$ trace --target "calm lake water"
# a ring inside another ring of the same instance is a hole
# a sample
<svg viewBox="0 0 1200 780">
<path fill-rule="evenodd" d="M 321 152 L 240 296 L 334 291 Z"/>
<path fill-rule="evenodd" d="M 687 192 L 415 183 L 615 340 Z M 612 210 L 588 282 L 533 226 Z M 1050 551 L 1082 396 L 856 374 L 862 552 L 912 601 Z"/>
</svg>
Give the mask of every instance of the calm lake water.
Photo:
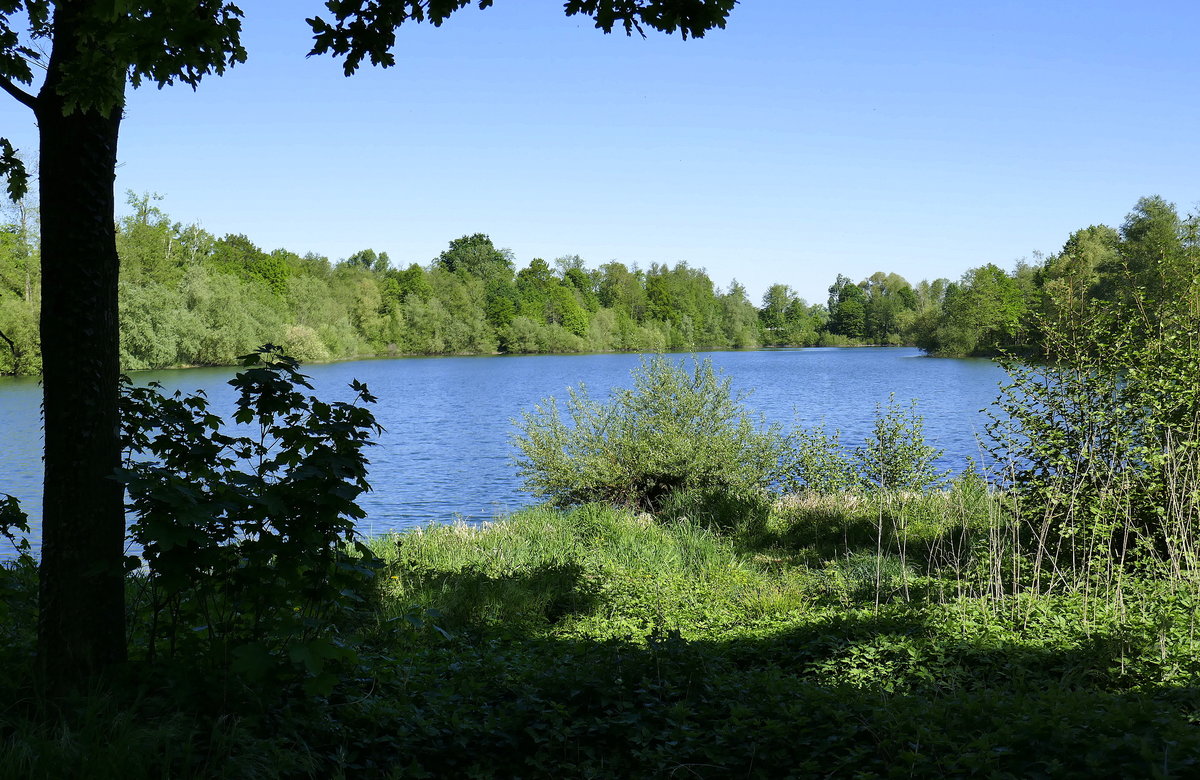
<svg viewBox="0 0 1200 780">
<path fill-rule="evenodd" d="M 488 519 L 537 502 L 520 488 L 511 459 L 512 420 L 550 395 L 565 401 L 568 387 L 585 383 L 592 397 L 602 397 L 615 387 L 630 387 L 630 373 L 641 361 L 636 354 L 422 358 L 359 361 L 303 367 L 320 398 L 350 401 L 349 380 L 360 379 L 380 400 L 373 411 L 386 430 L 370 450 L 372 492 L 359 499 L 368 514 L 359 529 L 370 535 L 440 521 Z M 901 348 L 817 348 L 701 353 L 732 379 L 735 389 L 752 392 L 745 405 L 774 422 L 841 429 L 843 443 L 857 445 L 872 429 L 875 409 L 892 395 L 904 403 L 915 398 L 925 421 L 926 440 L 945 451 L 942 465 L 959 471 L 969 456 L 981 460 L 979 439 L 988 420 L 982 412 L 995 398 L 1005 372 L 987 360 L 925 358 L 918 350 Z M 0 378 L 0 491 L 18 496 L 36 526 L 40 514 L 41 474 L 40 387 L 36 379 Z M 134 382 L 160 381 L 168 391 L 204 389 L 219 415 L 231 417 L 233 390 L 225 384 L 237 369 L 225 368 L 133 373 Z"/>
</svg>

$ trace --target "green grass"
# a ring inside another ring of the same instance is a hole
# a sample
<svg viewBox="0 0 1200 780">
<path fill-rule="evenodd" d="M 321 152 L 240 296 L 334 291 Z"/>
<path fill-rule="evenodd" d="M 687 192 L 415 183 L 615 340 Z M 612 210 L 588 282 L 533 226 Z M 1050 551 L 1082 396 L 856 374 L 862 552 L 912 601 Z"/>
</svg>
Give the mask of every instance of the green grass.
<svg viewBox="0 0 1200 780">
<path fill-rule="evenodd" d="M 825 497 L 780 501 L 764 525 L 726 535 L 685 519 L 666 522 L 596 504 L 569 511 L 530 510 L 486 526 L 437 526 L 370 541 L 383 562 L 370 623 L 345 628 L 359 648 L 358 659 L 330 698 L 305 697 L 295 690 L 248 690 L 226 702 L 186 700 L 170 691 L 171 669 L 133 698 L 90 697 L 63 713 L 37 707 L 17 672 L 7 684 L 13 703 L 0 713 L 0 776 L 49 776 L 56 765 L 77 776 L 170 777 L 735 777 L 834 776 L 1189 777 L 1200 771 L 1200 645 L 1196 583 L 1144 574 L 1039 593 L 1023 587 L 1004 557 L 1002 497 L 961 484 L 947 493 L 873 501 Z M 28 634 L 6 634 L 5 659 L 28 662 Z"/>
</svg>

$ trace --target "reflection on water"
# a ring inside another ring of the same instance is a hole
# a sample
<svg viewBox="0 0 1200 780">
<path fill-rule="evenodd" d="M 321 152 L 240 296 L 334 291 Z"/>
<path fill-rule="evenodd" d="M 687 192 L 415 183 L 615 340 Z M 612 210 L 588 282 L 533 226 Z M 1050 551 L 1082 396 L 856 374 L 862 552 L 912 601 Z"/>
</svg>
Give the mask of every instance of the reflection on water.
<svg viewBox="0 0 1200 780">
<path fill-rule="evenodd" d="M 519 486 L 511 460 L 512 420 L 549 395 L 564 399 L 568 387 L 584 383 L 594 398 L 630 384 L 629 372 L 640 363 L 636 354 L 423 358 L 358 361 L 305 367 L 318 396 L 328 400 L 351 400 L 350 379 L 363 380 L 380 400 L 374 411 L 385 430 L 369 453 L 373 491 L 359 500 L 369 515 L 359 526 L 367 534 L 458 518 L 487 519 L 534 502 Z M 978 440 L 988 419 L 980 412 L 993 401 L 1004 372 L 987 360 L 926 359 L 914 348 L 830 348 L 701 353 L 732 378 L 736 390 L 751 392 L 745 404 L 772 422 L 841 428 L 843 442 L 854 446 L 870 432 L 876 407 L 894 393 L 898 401 L 918 400 L 928 442 L 947 451 L 941 466 L 961 470 L 967 457 L 982 458 Z M 18 496 L 36 524 L 40 502 L 41 464 L 40 387 L 36 380 L 0 378 L 0 491 Z M 232 416 L 233 389 L 225 385 L 235 368 L 133 373 L 134 382 L 160 381 L 167 391 L 206 391 L 217 414 Z"/>
</svg>

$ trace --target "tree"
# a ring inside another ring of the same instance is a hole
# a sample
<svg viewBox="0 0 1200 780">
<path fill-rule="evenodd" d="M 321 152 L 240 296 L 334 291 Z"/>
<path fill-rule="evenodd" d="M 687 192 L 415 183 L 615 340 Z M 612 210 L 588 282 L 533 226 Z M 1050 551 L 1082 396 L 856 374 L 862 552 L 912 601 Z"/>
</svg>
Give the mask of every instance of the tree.
<svg viewBox="0 0 1200 780">
<path fill-rule="evenodd" d="M 758 345 L 759 337 L 758 313 L 749 299 L 745 287 L 734 279 L 727 290 L 720 298 L 722 310 L 722 320 L 729 345 L 735 347 L 754 347 Z"/>
<path fill-rule="evenodd" d="M 831 333 L 852 338 L 861 338 L 865 335 L 866 319 L 866 296 L 861 287 L 853 283 L 846 277 L 839 274 L 834 284 L 830 288 L 829 310 L 830 316 L 828 328 Z"/>
<path fill-rule="evenodd" d="M 180 82 L 195 88 L 203 78 L 245 60 L 238 6 L 221 0 L 1 0 L 0 5 L 0 89 L 33 112 L 39 128 L 40 203 L 43 226 L 41 245 L 43 292 L 41 316 L 45 431 L 45 468 L 38 660 L 56 688 L 86 679 L 125 658 L 123 587 L 124 510 L 121 485 L 111 478 L 120 462 L 118 361 L 119 355 L 114 182 L 117 146 L 126 86 L 151 81 L 160 87 Z M 329 17 L 308 20 L 315 34 L 313 52 L 342 56 L 347 76 L 365 60 L 386 67 L 392 65 L 396 29 L 405 23 L 441 23 L 472 0 L 381 0 L 372 3 L 328 2 Z M 724 24 L 737 0 L 566 0 L 565 13 L 589 15 L 605 33 L 621 27 L 629 34 L 647 28 L 696 37 Z M 27 174 L 10 142 L 0 138 L 0 169 L 14 198 L 26 190 Z M 33 63 L 45 66 L 44 79 L 36 93 L 23 88 L 34 84 Z M 47 61 L 28 38 L 50 41 Z M 478 0 L 479 8 L 489 7 L 493 0 Z"/>
<path fill-rule="evenodd" d="M 198 84 L 201 78 L 245 59 L 240 42 L 240 10 L 222 0 L 134 2 L 11 0 L 0 6 L 0 88 L 32 111 L 39 127 L 39 183 L 42 224 L 41 257 L 43 291 L 40 321 L 44 396 L 45 465 L 38 651 L 39 663 L 57 688 L 90 676 L 125 657 L 123 584 L 124 520 L 122 487 L 112 477 L 120 462 L 118 398 L 118 258 L 116 253 L 114 179 L 125 83 Z M 24 43 L 11 23 L 23 13 L 29 37 L 50 40 L 51 49 L 40 90 L 35 95 L 16 85 L 34 83 L 31 63 L 41 60 L 40 51 Z M 1 166 L 15 197 L 24 191 L 24 166 L 7 154 Z"/>
<path fill-rule="evenodd" d="M 1081 325 L 1088 316 L 1096 293 L 1100 291 L 1100 269 L 1118 267 L 1120 259 L 1119 254 L 1120 237 L 1116 230 L 1104 225 L 1093 226 L 1072 233 L 1059 254 L 1051 256 L 1036 273 L 1036 283 L 1042 299 L 1041 309 L 1045 319 L 1042 328 L 1064 333 Z M 1040 340 L 1045 342 L 1044 333 Z"/>
<path fill-rule="evenodd" d="M 807 346 L 816 342 L 816 330 L 819 323 L 813 316 L 806 302 L 789 287 L 781 284 L 774 284 L 764 294 L 759 315 L 762 325 L 764 342 L 771 345 Z"/>
<path fill-rule="evenodd" d="M 386 251 L 378 254 L 372 249 L 369 248 L 355 253 L 345 260 L 345 263 L 353 267 L 359 267 L 377 273 L 384 273 L 390 268 L 390 261 Z"/>
<path fill-rule="evenodd" d="M 619 261 L 611 261 L 600 267 L 599 298 L 601 306 L 611 308 L 626 315 L 634 321 L 640 323 L 645 319 L 648 306 L 644 284 L 644 274 L 635 267 L 632 271 Z"/>
<path fill-rule="evenodd" d="M 1014 279 L 993 263 L 966 271 L 959 285 L 946 290 L 942 321 L 937 331 L 938 351 L 945 354 L 994 354 L 1017 343 L 1020 329 L 1028 308 L 1019 286 Z"/>
<path fill-rule="evenodd" d="M 789 286 L 782 284 L 772 284 L 763 295 L 762 304 L 759 315 L 764 329 L 773 333 L 783 330 L 786 324 L 786 313 L 788 308 L 796 299 L 795 293 Z M 771 343 L 778 343 L 773 336 L 769 338 Z"/>
<path fill-rule="evenodd" d="M 37 209 L 28 195 L 10 204 L 4 209 L 0 218 L 0 375 L 37 374 L 40 368 L 37 326 L 40 284 L 38 270 L 37 235 Z"/>
<path fill-rule="evenodd" d="M 1169 312 L 1187 312 L 1194 316 L 1200 311 L 1200 303 L 1194 297 L 1194 283 L 1200 268 L 1194 243 L 1189 247 L 1188 235 L 1194 235 L 1195 223 L 1180 218 L 1174 206 L 1157 195 L 1140 199 L 1121 227 L 1120 261 L 1116 266 L 1103 269 L 1110 274 L 1119 290 L 1110 300 L 1125 304 L 1136 303 L 1142 330 L 1148 336 L 1159 331 L 1161 322 Z"/>
<path fill-rule="evenodd" d="M 899 339 L 900 326 L 899 321 L 901 312 L 914 309 L 916 305 L 916 296 L 907 281 L 902 277 L 894 273 L 875 272 L 865 281 L 864 320 L 865 337 L 871 342 L 877 344 L 893 343 Z"/>
<path fill-rule="evenodd" d="M 442 252 L 434 262 L 435 265 L 451 272 L 469 274 L 487 281 L 506 281 L 511 280 L 513 272 L 512 254 L 507 250 L 497 249 L 488 235 L 477 233 L 450 241 L 448 249 Z"/>
</svg>

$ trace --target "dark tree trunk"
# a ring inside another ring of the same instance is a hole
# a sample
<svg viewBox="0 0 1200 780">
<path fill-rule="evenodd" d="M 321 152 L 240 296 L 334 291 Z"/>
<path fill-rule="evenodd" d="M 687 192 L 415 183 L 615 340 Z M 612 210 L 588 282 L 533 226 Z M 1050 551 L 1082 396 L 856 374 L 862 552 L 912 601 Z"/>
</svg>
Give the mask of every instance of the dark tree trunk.
<svg viewBox="0 0 1200 780">
<path fill-rule="evenodd" d="M 77 110 L 66 116 L 58 90 L 64 63 L 79 53 L 71 24 L 60 8 L 55 21 L 54 49 L 36 110 L 40 134 L 41 268 L 42 272 L 41 345 L 43 359 L 45 467 L 38 638 L 39 664 L 51 688 L 62 690 L 85 682 L 126 657 L 123 582 L 124 523 L 123 488 L 112 476 L 120 461 L 118 397 L 119 364 L 117 283 L 118 271 L 114 222 L 114 180 L 121 105 L 108 111 Z M 123 89 L 124 73 L 113 74 Z"/>
</svg>

